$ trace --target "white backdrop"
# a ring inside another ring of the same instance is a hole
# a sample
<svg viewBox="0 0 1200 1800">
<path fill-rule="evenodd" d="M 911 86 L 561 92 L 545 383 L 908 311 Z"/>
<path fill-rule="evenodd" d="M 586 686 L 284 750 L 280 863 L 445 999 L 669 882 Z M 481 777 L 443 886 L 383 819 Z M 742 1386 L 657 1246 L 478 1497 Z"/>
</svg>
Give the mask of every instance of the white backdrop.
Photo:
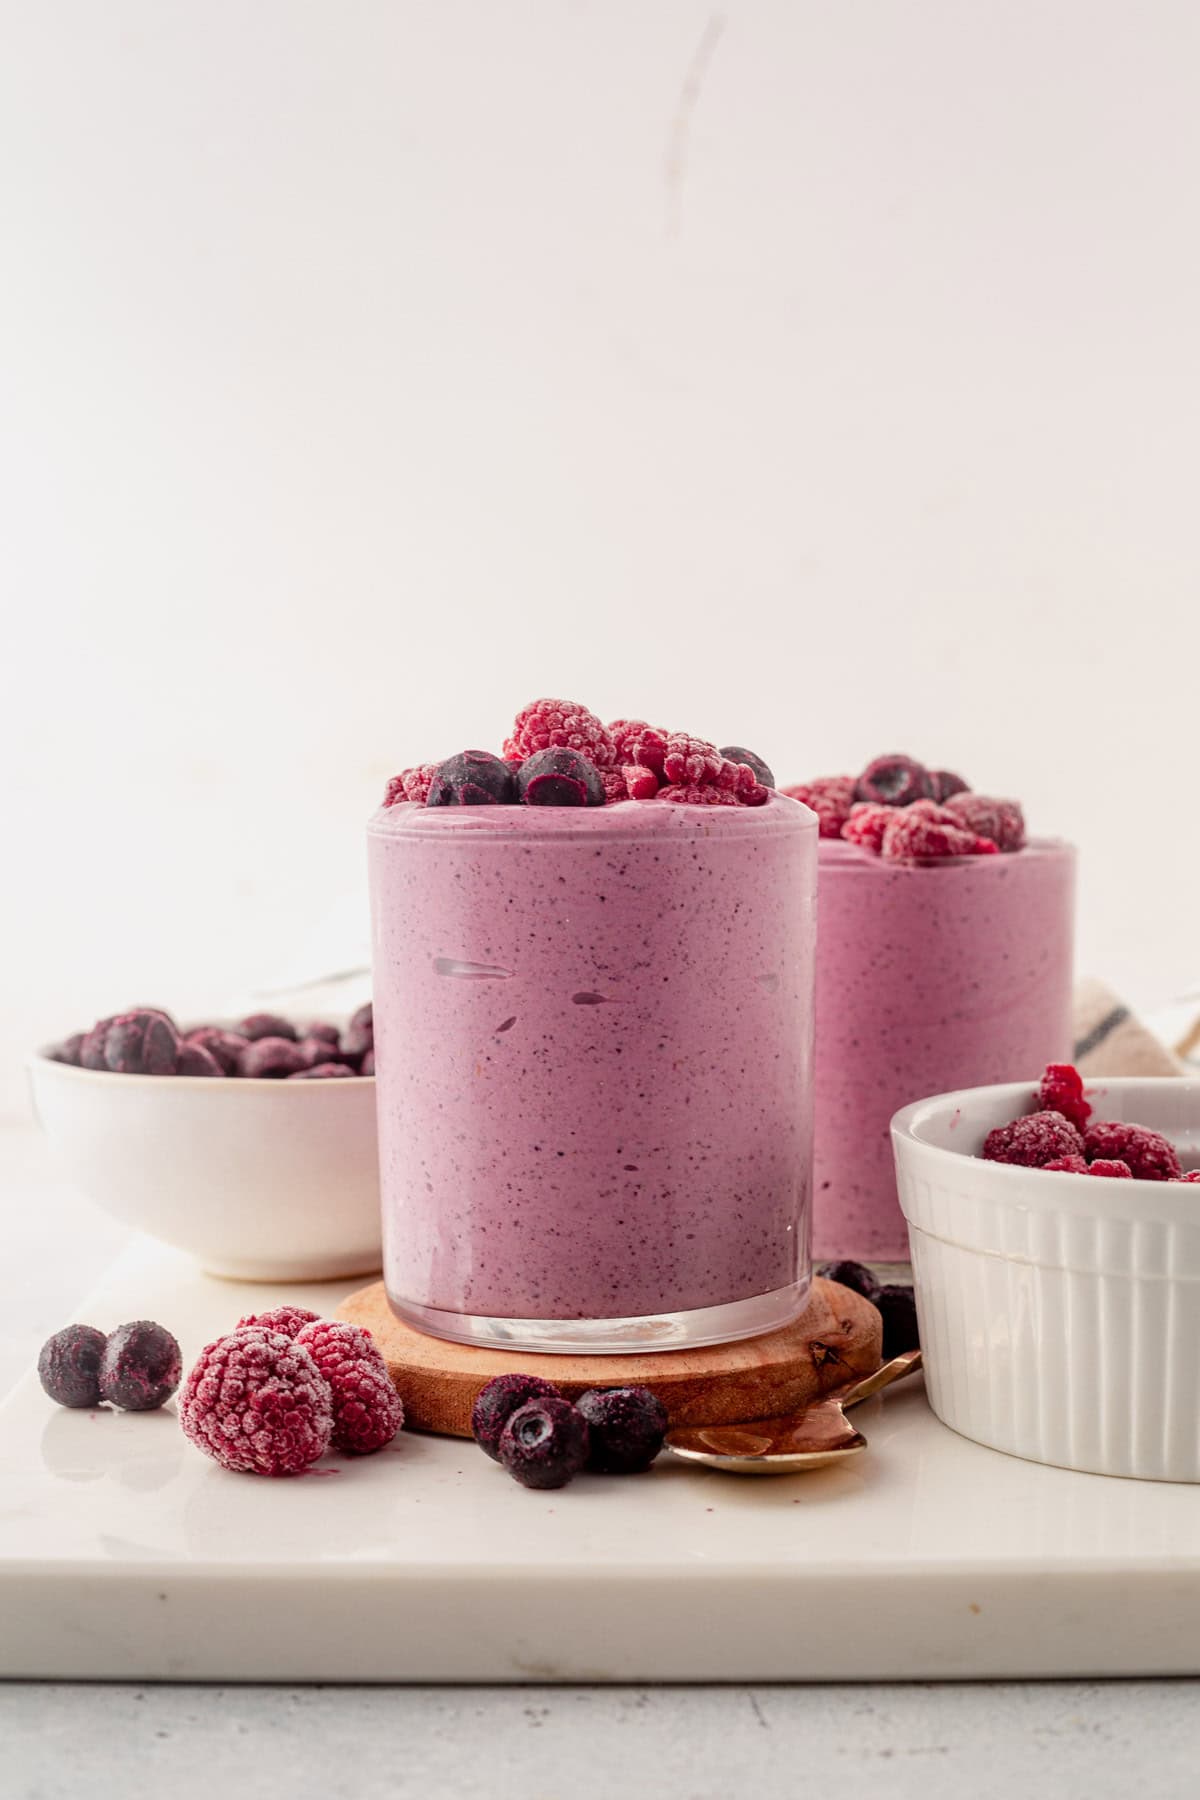
<svg viewBox="0 0 1200 1800">
<path fill-rule="evenodd" d="M 0 665 L 5 809 L 3 1106 L 22 1106 L 18 1055 L 28 1044 L 131 1001 L 207 1010 L 297 968 L 318 944 L 363 938 L 362 825 L 388 773 L 410 760 L 498 742 L 516 705 L 547 691 L 759 747 L 783 779 L 859 766 L 880 749 L 905 748 L 1025 800 L 1034 826 L 1073 834 L 1083 849 L 1081 963 L 1152 1005 L 1199 975 L 1195 800 L 1200 592 L 1195 470 L 1200 413 L 1198 10 L 1189 0 L 878 0 L 834 7 L 825 0 L 372 0 L 6 1 L 0 79 L 0 503 L 6 626 Z"/>
</svg>

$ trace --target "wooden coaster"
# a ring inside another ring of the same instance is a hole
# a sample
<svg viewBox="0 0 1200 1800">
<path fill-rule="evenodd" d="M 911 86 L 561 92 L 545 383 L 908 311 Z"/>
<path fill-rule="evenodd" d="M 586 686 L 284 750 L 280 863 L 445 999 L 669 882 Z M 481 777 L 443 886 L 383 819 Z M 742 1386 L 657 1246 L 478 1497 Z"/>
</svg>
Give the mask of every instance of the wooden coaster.
<svg viewBox="0 0 1200 1800">
<path fill-rule="evenodd" d="M 497 1375 L 519 1371 L 546 1376 L 572 1399 L 588 1388 L 638 1384 L 652 1388 L 668 1409 L 671 1425 L 730 1422 L 791 1412 L 835 1387 L 874 1371 L 880 1365 L 882 1330 L 879 1312 L 857 1293 L 830 1281 L 814 1279 L 805 1312 L 791 1325 L 752 1339 L 717 1347 L 639 1355 L 555 1356 L 464 1346 L 422 1334 L 392 1314 L 382 1281 L 357 1291 L 341 1303 L 336 1316 L 371 1331 L 405 1405 L 406 1423 L 419 1430 L 469 1438 L 471 1408 L 479 1390 Z"/>
</svg>

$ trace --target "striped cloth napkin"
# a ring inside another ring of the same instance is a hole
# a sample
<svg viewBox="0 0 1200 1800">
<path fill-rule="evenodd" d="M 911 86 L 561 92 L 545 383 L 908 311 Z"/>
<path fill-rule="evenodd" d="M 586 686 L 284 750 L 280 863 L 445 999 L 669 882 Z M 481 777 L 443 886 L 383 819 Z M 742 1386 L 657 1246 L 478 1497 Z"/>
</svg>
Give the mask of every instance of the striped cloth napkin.
<svg viewBox="0 0 1200 1800">
<path fill-rule="evenodd" d="M 1167 1076 L 1191 1073 L 1182 1058 L 1190 1053 L 1185 1039 L 1177 1047 L 1179 1054 L 1173 1053 L 1105 983 L 1090 977 L 1077 982 L 1074 999 L 1074 1063 L 1088 1077 L 1135 1075 Z M 1195 1025 L 1196 1041 L 1200 1044 L 1200 1019 Z"/>
</svg>

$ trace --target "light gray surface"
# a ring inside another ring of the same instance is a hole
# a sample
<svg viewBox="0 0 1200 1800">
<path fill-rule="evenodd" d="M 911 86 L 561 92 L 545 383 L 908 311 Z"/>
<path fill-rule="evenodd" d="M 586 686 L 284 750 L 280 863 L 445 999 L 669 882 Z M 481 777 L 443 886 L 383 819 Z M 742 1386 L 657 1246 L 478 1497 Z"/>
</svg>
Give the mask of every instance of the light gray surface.
<svg viewBox="0 0 1200 1800">
<path fill-rule="evenodd" d="M 327 1800 L 443 1800 L 611 1800 L 615 1795 L 669 1794 L 672 1800 L 729 1800 L 736 1793 L 917 1796 L 924 1800 L 1011 1800 L 1021 1794 L 1125 1800 L 1133 1793 L 1169 1800 L 1196 1793 L 1200 1682 L 806 1688 L 452 1689 L 137 1688 L 10 1686 L 0 1690 L 0 1738 L 9 1770 L 0 1785 L 7 1800 L 74 1800 L 80 1792 L 150 1794 L 199 1800 L 223 1793 L 282 1800 L 319 1793 Z"/>
<path fill-rule="evenodd" d="M 421 1795 L 423 1800 L 559 1800 L 669 1792 L 674 1800 L 726 1800 L 734 1792 L 840 1791 L 848 1780 L 866 1795 L 921 1796 L 923 1800 L 1008 1800 L 1023 1792 L 1122 1800 L 1132 1792 L 1165 1800 L 1195 1794 L 1200 1756 L 1200 1681 L 811 1687 L 408 1689 L 125 1686 L 16 1683 L 0 1685 L 0 1798 L 36 1800 L 158 1792 L 177 1800 L 254 1792 L 256 1800 L 318 1792 L 332 1800 Z M 31 1134 L 5 1132 L 0 1312 L 0 1389 L 25 1372 L 45 1335 L 68 1319 L 79 1295 L 97 1279 L 126 1235 L 78 1196 L 56 1186 L 50 1204 L 30 1215 L 21 1205 L 22 1173 L 44 1175 L 44 1151 Z"/>
</svg>

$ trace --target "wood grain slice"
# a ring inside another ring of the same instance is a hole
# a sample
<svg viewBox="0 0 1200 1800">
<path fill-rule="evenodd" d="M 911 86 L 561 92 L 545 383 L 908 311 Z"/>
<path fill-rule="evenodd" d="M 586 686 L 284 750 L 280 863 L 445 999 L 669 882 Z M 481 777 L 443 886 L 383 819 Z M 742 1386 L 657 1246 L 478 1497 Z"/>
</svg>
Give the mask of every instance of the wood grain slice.
<svg viewBox="0 0 1200 1800">
<path fill-rule="evenodd" d="M 435 1433 L 469 1438 L 471 1408 L 479 1390 L 498 1374 L 521 1372 L 543 1375 L 573 1399 L 588 1388 L 637 1384 L 652 1388 L 667 1408 L 672 1425 L 733 1422 L 794 1411 L 831 1389 L 874 1371 L 880 1365 L 882 1329 L 877 1309 L 857 1293 L 827 1280 L 815 1279 L 804 1312 L 793 1324 L 759 1337 L 724 1346 L 625 1356 L 554 1356 L 463 1346 L 422 1334 L 392 1313 L 382 1281 L 358 1290 L 341 1303 L 336 1316 L 371 1331 L 405 1405 L 407 1425 Z"/>
</svg>

